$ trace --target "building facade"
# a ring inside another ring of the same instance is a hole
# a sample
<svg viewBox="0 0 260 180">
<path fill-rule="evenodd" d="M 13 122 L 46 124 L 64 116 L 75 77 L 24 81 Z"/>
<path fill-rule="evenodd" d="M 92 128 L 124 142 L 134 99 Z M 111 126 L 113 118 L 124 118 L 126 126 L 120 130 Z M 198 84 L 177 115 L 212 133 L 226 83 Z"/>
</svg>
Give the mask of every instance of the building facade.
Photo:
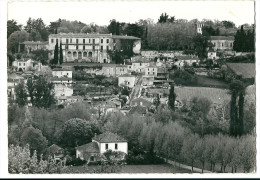
<svg viewBox="0 0 260 180">
<path fill-rule="evenodd" d="M 49 35 L 49 42 L 50 58 L 54 58 L 54 51 L 56 43 L 58 43 L 59 48 L 62 43 L 64 62 L 91 62 L 106 63 L 110 63 L 111 59 L 108 51 L 115 51 L 115 50 L 119 51 L 125 49 L 132 49 L 133 53 L 140 53 L 141 46 L 141 42 L 140 38 L 135 37 L 131 36 L 118 36 L 110 34 L 86 34 L 82 33 L 78 34 L 68 33 L 69 34 L 62 33 L 58 34 L 53 34 Z"/>
<path fill-rule="evenodd" d="M 231 50 L 233 49 L 234 37 L 235 36 L 210 36 L 209 39 L 209 43 L 210 41 L 213 45 L 213 47 L 211 47 L 215 50 L 213 51 L 222 50 Z"/>
</svg>

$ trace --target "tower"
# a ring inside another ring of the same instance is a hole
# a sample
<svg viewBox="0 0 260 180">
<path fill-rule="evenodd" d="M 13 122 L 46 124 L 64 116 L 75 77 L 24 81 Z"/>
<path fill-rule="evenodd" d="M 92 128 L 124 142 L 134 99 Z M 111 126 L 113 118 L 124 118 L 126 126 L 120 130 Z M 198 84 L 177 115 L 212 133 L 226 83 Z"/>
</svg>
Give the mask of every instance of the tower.
<svg viewBox="0 0 260 180">
<path fill-rule="evenodd" d="M 202 34 L 202 28 L 204 25 L 200 23 L 197 23 L 197 33 Z"/>
</svg>

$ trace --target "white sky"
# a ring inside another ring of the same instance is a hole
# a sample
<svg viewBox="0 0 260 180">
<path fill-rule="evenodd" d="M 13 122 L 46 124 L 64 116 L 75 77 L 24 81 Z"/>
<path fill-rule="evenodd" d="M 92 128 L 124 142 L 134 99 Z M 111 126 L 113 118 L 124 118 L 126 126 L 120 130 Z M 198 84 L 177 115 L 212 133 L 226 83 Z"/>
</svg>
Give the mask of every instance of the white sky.
<svg viewBox="0 0 260 180">
<path fill-rule="evenodd" d="M 178 19 L 187 19 L 189 20 L 197 18 L 201 20 L 204 18 L 208 19 L 229 20 L 233 21 L 237 26 L 245 23 L 254 24 L 254 1 L 243 1 L 239 0 L 227 1 L 129 1 L 121 1 L 117 0 L 111 1 L 91 0 L 87 1 L 79 0 L 76 1 L 60 0 L 53 1 L 49 0 L 44 2 L 42 1 L 32 1 L 26 0 L 22 2 L 17 0 L 10 0 L 8 4 L 8 20 L 15 19 L 20 24 L 25 25 L 29 17 L 36 18 L 42 18 L 44 22 L 48 25 L 50 21 L 56 21 L 58 18 L 70 20 L 77 20 L 87 24 L 93 22 L 99 25 L 108 25 L 111 19 L 115 19 L 121 22 L 129 22 L 133 23 L 141 19 L 151 18 L 156 22 L 162 12 L 165 12 L 171 16 L 174 16 Z"/>
</svg>

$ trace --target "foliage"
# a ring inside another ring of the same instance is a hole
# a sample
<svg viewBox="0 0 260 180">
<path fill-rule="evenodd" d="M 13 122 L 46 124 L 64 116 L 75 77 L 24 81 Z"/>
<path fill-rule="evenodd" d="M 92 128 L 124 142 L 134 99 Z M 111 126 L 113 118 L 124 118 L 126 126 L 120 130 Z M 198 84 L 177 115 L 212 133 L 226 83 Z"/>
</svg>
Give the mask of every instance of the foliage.
<svg viewBox="0 0 260 180">
<path fill-rule="evenodd" d="M 22 27 L 22 25 L 18 25 L 16 21 L 13 19 L 12 20 L 8 20 L 7 23 L 7 38 L 9 38 L 9 37 L 12 33 L 16 31 L 20 31 Z"/>
<path fill-rule="evenodd" d="M 44 108 L 48 108 L 52 105 L 56 103 L 56 101 L 54 97 L 54 84 L 50 82 L 47 82 L 47 81 L 46 77 L 42 76 L 40 76 L 34 79 L 31 79 L 27 81 L 27 87 L 28 93 L 31 98 L 30 100 L 33 106 L 35 106 L 39 108 L 43 107 Z"/>
<path fill-rule="evenodd" d="M 28 40 L 29 36 L 29 35 L 26 31 L 22 30 L 23 31 L 16 31 L 12 33 L 9 37 L 7 41 L 7 46 L 8 52 L 15 53 L 17 53 L 19 49 L 19 43 L 21 43 Z"/>
<path fill-rule="evenodd" d="M 35 50 L 31 52 L 33 54 L 33 58 L 37 61 L 41 62 L 43 66 L 44 65 L 47 65 L 48 58 L 49 56 L 48 57 L 49 52 L 48 50 L 38 49 L 39 50 Z"/>
<path fill-rule="evenodd" d="M 154 106 L 155 104 L 156 109 L 159 107 L 160 103 L 160 99 L 159 94 L 157 94 L 153 101 Z"/>
<path fill-rule="evenodd" d="M 175 111 L 175 105 L 176 93 L 174 91 L 174 85 L 171 85 L 170 90 L 169 96 L 168 99 L 168 104 L 170 108 L 174 111 Z"/>
<path fill-rule="evenodd" d="M 39 154 L 43 153 L 44 149 L 46 148 L 48 143 L 47 139 L 43 136 L 41 131 L 38 129 L 31 127 L 27 127 L 29 128 L 24 129 L 21 138 L 21 145 L 26 146 L 24 145 L 29 144 L 30 146 L 30 151 L 33 152 L 36 150 Z"/>
<path fill-rule="evenodd" d="M 79 159 L 81 158 L 77 158 L 73 157 L 72 159 L 66 161 L 66 165 L 69 166 L 81 166 L 87 163 L 85 162 L 87 161 L 83 160 Z"/>
<path fill-rule="evenodd" d="M 196 75 L 192 75 L 192 74 L 184 70 L 177 70 L 172 74 L 170 74 L 170 79 L 174 80 L 175 84 L 180 85 L 184 85 L 189 86 L 196 85 L 198 80 L 197 81 L 197 77 Z"/>
<path fill-rule="evenodd" d="M 250 52 L 255 51 L 255 33 L 253 28 L 252 33 L 251 30 L 248 30 L 246 33 L 244 30 L 244 26 L 242 25 L 240 30 L 237 30 L 237 34 L 236 32 L 233 48 L 233 50 L 240 52 Z"/>
<path fill-rule="evenodd" d="M 16 97 L 15 101 L 20 107 L 21 105 L 21 107 L 26 105 L 27 103 L 27 94 L 25 86 L 23 82 L 19 83 L 16 87 L 15 85 L 15 93 Z"/>
<path fill-rule="evenodd" d="M 62 162 L 56 163 L 56 161 L 51 157 L 50 156 L 47 160 L 43 160 L 41 155 L 39 161 L 37 158 L 37 151 L 34 151 L 33 155 L 31 155 L 29 146 L 28 144 L 24 147 L 10 145 L 8 149 L 8 159 L 9 163 L 8 164 L 8 169 L 9 173 L 14 174 L 45 174 L 60 173 L 64 166 Z"/>
<path fill-rule="evenodd" d="M 193 37 L 193 41 L 195 48 L 196 55 L 198 56 L 200 60 L 202 60 L 206 58 L 207 58 L 207 52 L 208 42 L 208 38 L 205 36 L 200 35 L 202 34 L 197 34 L 197 35 Z"/>
<path fill-rule="evenodd" d="M 27 23 L 25 27 L 23 28 L 29 33 L 30 33 L 31 40 L 35 41 L 40 40 L 42 40 L 47 41 L 48 39 L 49 32 L 47 30 L 46 26 L 41 18 L 36 19 L 32 19 L 30 16 L 29 19 L 28 18 Z M 36 40 L 36 36 L 38 36 L 37 38 Z"/>
<path fill-rule="evenodd" d="M 169 17 L 170 16 L 166 13 L 162 14 L 164 13 L 162 13 L 159 18 L 158 21 L 158 23 L 164 23 L 169 22 L 170 23 L 174 23 L 175 19 L 175 16 Z"/>
<path fill-rule="evenodd" d="M 65 122 L 62 129 L 61 139 L 61 143 L 68 147 L 74 147 L 78 146 L 91 142 L 91 138 L 95 135 L 93 134 L 98 132 L 96 125 L 92 123 L 89 121 L 77 118 L 73 118 Z"/>
<path fill-rule="evenodd" d="M 57 65 L 58 63 L 59 58 L 58 55 L 58 43 L 57 41 L 55 46 L 54 53 L 54 58 L 52 62 L 53 64 Z"/>
<path fill-rule="evenodd" d="M 59 50 L 60 54 L 59 59 L 59 64 L 61 65 L 63 62 L 63 56 L 62 43 L 60 43 L 60 52 Z"/>
</svg>

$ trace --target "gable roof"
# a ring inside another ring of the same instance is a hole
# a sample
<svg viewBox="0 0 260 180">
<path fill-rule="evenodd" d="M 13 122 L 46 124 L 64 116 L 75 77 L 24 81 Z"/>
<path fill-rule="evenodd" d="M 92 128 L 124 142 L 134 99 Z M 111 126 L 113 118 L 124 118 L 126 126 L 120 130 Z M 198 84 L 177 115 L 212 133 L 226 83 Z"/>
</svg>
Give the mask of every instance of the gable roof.
<svg viewBox="0 0 260 180">
<path fill-rule="evenodd" d="M 52 154 L 54 154 L 58 152 L 59 150 L 63 150 L 64 149 L 60 147 L 55 144 L 52 144 L 51 146 L 47 148 L 47 151 Z"/>
<path fill-rule="evenodd" d="M 100 152 L 99 149 L 98 144 L 96 142 L 92 142 L 81 146 L 76 147 L 76 150 L 83 151 L 89 153 L 99 153 Z"/>
<path fill-rule="evenodd" d="M 212 40 L 234 40 L 234 36 L 210 36 L 209 39 Z"/>
<path fill-rule="evenodd" d="M 92 140 L 94 140 L 100 143 L 105 143 L 120 142 L 127 142 L 127 140 L 119 136 L 118 135 L 111 132 L 106 132 L 104 133 L 103 133 L 92 138 Z"/>
</svg>

